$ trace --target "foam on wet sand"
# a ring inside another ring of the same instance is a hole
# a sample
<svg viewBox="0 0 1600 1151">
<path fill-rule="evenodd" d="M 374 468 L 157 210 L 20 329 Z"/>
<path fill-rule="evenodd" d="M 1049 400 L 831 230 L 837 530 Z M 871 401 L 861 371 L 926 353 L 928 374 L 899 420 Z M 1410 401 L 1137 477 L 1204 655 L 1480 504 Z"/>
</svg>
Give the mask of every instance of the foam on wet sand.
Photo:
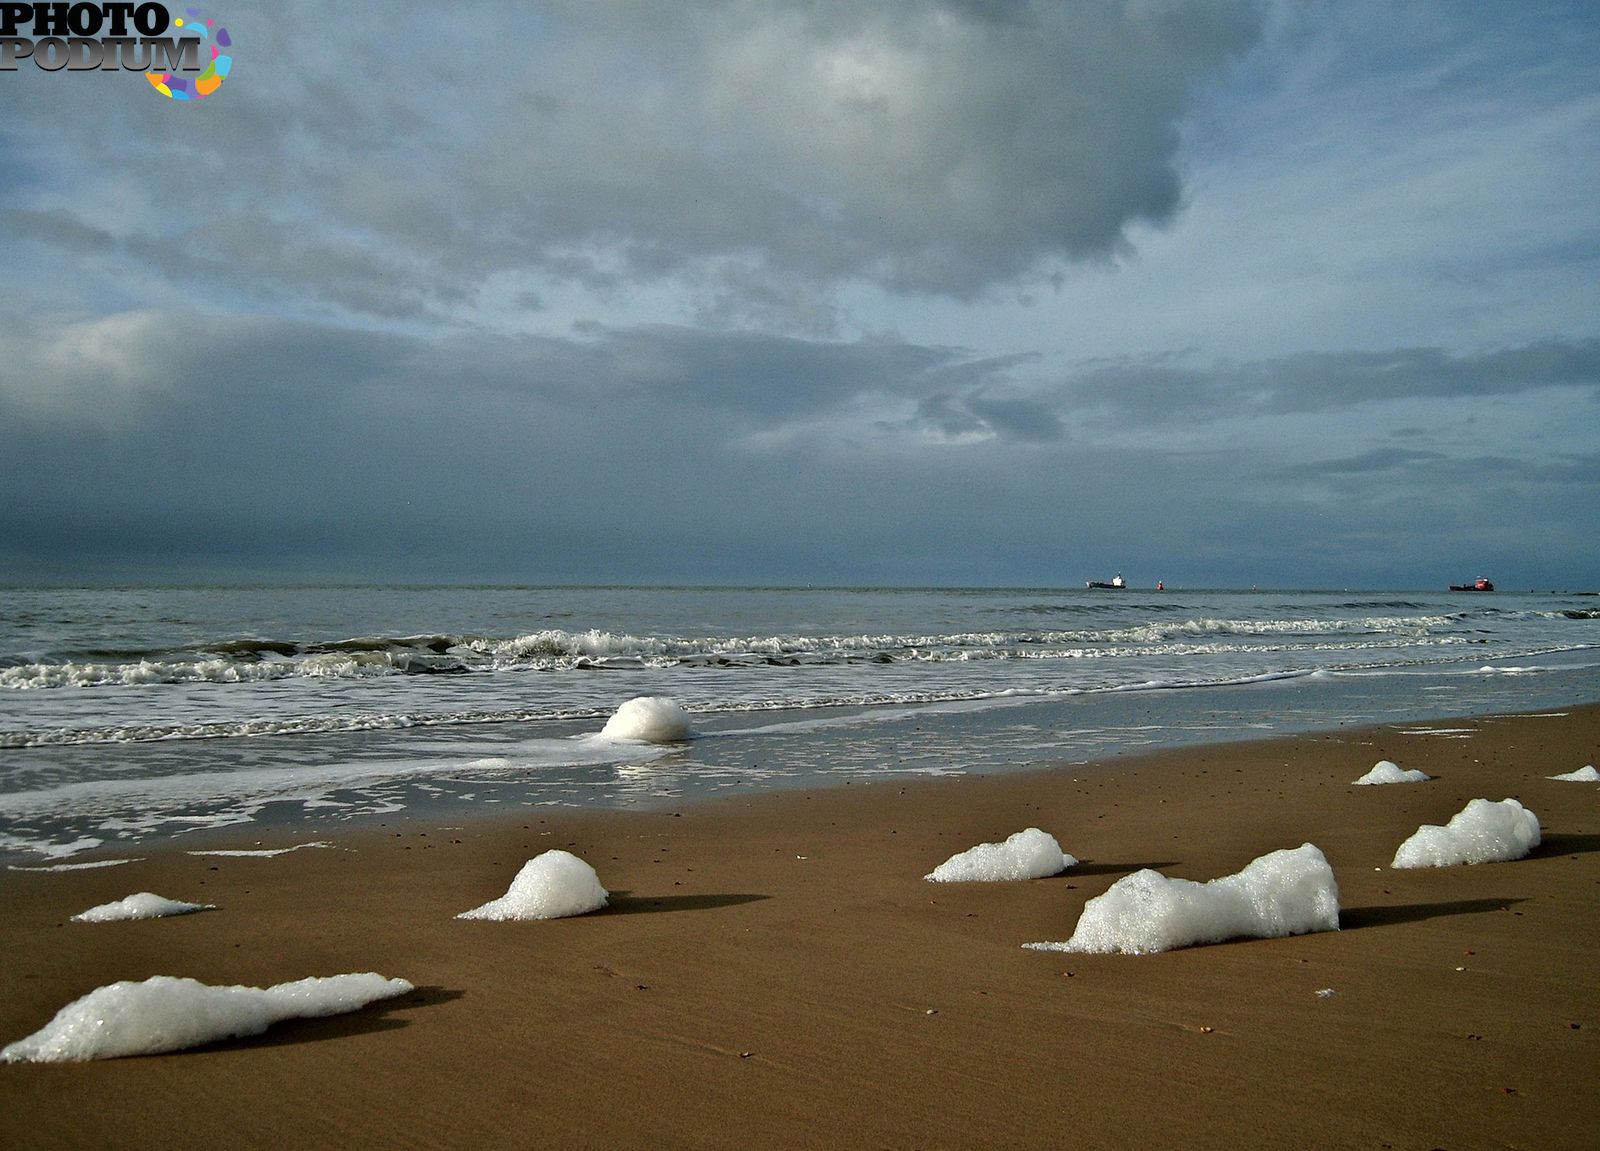
<svg viewBox="0 0 1600 1151">
<path fill-rule="evenodd" d="M 1586 765 L 1585 767 L 1569 772 L 1546 777 L 1552 780 L 1558 781 L 1600 783 L 1600 771 L 1593 765 Z"/>
<path fill-rule="evenodd" d="M 600 883 L 594 868 L 578 857 L 562 849 L 554 849 L 543 853 L 524 864 L 505 895 L 471 910 L 458 914 L 456 918 L 500 921 L 553 919 L 581 915 L 605 907 L 610 895 Z"/>
<path fill-rule="evenodd" d="M 951 857 L 923 878 L 931 882 L 1000 882 L 1042 878 L 1058 874 L 1077 863 L 1076 858 L 1063 852 L 1054 837 L 1035 826 L 1015 833 L 1001 843 L 983 843 Z"/>
<path fill-rule="evenodd" d="M 657 744 L 680 742 L 688 739 L 694 734 L 688 713 L 673 700 L 665 697 L 644 696 L 628 700 L 608 719 L 601 732 L 602 737 Z"/>
<path fill-rule="evenodd" d="M 1594 790 L 1547 783 L 1551 770 L 1596 762 L 1600 706 L 1581 705 L 1565 718 L 1502 716 L 1450 721 L 1473 738 L 1417 740 L 1403 758 L 1441 782 L 1380 796 L 1346 782 L 1403 733 L 1397 725 L 1350 726 L 1301 738 L 1199 746 L 1016 774 L 994 773 L 662 802 L 622 812 L 563 806 L 348 826 L 334 851 L 301 851 L 269 861 L 198 858 L 141 844 L 142 861 L 116 869 L 47 873 L 0 870 L 0 1043 L 27 1035 L 87 989 L 175 970 L 209 984 L 268 986 L 303 972 L 398 972 L 420 985 L 404 1010 L 294 1026 L 199 1055 L 66 1066 L 0 1065 L 0 1146 L 54 1151 L 87 1146 L 160 1146 L 166 1151 L 284 1145 L 518 1147 L 528 1142 L 609 1147 L 1054 1146 L 1069 1138 L 1082 1146 L 1291 1147 L 1600 1146 L 1593 1082 L 1600 1013 L 1592 952 L 1600 931 Z M 1089 902 L 1131 875 L 1228 876 L 1268 849 L 1314 841 L 1337 872 L 1341 930 L 1130 956 L 1024 950 L 1027 940 L 1066 939 Z M 1534 793 L 1545 846 L 1514 868 L 1389 869 L 1396 847 L 1425 819 L 1444 819 L 1472 796 Z M 535 924 L 475 925 L 457 921 L 548 846 L 593 862 L 611 890 L 605 914 Z M 928 865 L 1031 825 L 1050 830 L 1082 860 L 1058 880 L 1001 884 L 927 884 Z M 67 924 L 65 916 L 136 889 L 215 901 L 227 912 L 101 930 Z M 215 846 L 249 848 L 262 832 L 241 830 Z"/>
<path fill-rule="evenodd" d="M 1538 817 L 1515 799 L 1508 798 L 1496 803 L 1482 798 L 1471 801 L 1445 825 L 1423 825 L 1397 849 L 1390 867 L 1401 869 L 1439 867 L 1509 861 L 1523 858 L 1542 841 Z"/>
<path fill-rule="evenodd" d="M 210 986 L 193 979 L 159 976 L 137 982 L 125 981 L 101 987 L 62 1008 L 47 1025 L 35 1033 L 0 1050 L 0 1062 L 74 1062 L 171 1052 L 221 1040 L 258 1034 L 280 1020 L 333 1015 L 356 1010 L 374 1001 L 414 991 L 413 985 L 402 979 L 387 979 L 373 972 L 304 979 L 263 988 L 240 986 Z"/>
<path fill-rule="evenodd" d="M 172 900 L 150 892 L 139 892 L 119 900 L 99 905 L 70 917 L 72 922 L 97 923 L 140 920 L 184 915 L 206 910 L 215 910 L 215 905 Z"/>
<path fill-rule="evenodd" d="M 1365 774 L 1351 783 L 1358 786 L 1385 785 L 1424 782 L 1431 778 L 1427 773 L 1414 769 L 1401 769 L 1394 761 L 1380 760 Z"/>
<path fill-rule="evenodd" d="M 1167 876 L 1146 868 L 1117 881 L 1109 890 L 1087 902 L 1073 935 L 1063 943 L 1028 943 L 1029 949 L 1092 953 L 1148 954 L 1244 937 L 1269 938 L 1339 929 L 1339 892 L 1332 868 L 1318 847 L 1307 843 L 1296 849 L 1279 850 L 1255 859 L 1238 873 L 1201 883 Z"/>
</svg>

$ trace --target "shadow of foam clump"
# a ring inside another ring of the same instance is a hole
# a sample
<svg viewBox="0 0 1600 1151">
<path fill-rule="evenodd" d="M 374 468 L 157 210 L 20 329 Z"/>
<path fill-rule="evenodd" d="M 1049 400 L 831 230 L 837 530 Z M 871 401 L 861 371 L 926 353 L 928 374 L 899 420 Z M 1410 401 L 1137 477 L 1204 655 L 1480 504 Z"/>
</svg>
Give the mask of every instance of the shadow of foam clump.
<svg viewBox="0 0 1600 1151">
<path fill-rule="evenodd" d="M 406 994 L 392 999 L 375 1002 L 354 1012 L 321 1018 L 288 1019 L 274 1024 L 265 1032 L 259 1035 L 220 1041 L 166 1054 L 179 1057 L 197 1052 L 252 1049 L 312 1043 L 399 1029 L 409 1026 L 410 1020 L 390 1017 L 396 1012 L 419 1007 L 430 1007 L 455 1001 L 464 997 L 466 991 L 435 986 L 421 986 Z"/>
<path fill-rule="evenodd" d="M 658 897 L 638 897 L 627 891 L 612 891 L 609 906 L 593 914 L 599 916 L 703 910 L 725 907 L 766 900 L 772 897 L 762 894 L 700 894 L 666 895 Z"/>
<path fill-rule="evenodd" d="M 1084 860 L 1060 873 L 1059 877 L 1066 878 L 1116 874 L 1129 874 L 1146 869 L 1159 871 L 1178 866 L 1178 861 L 1161 861 L 1142 863 L 1104 863 L 1092 860 Z"/>
<path fill-rule="evenodd" d="M 1417 922 L 1440 917 L 1502 911 L 1524 901 L 1524 896 L 1500 899 L 1482 899 L 1445 902 L 1345 908 L 1340 911 L 1340 930 L 1354 930 Z"/>
<path fill-rule="evenodd" d="M 1557 834 L 1544 833 L 1539 846 L 1533 849 L 1530 854 L 1532 858 L 1590 853 L 1600 851 L 1600 834 Z"/>
</svg>

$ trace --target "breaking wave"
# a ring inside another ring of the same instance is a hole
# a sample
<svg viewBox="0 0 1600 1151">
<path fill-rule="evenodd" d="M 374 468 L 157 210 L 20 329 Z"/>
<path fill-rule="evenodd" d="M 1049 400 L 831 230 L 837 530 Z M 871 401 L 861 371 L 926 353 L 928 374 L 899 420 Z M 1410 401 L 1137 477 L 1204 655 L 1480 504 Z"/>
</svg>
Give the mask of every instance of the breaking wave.
<svg viewBox="0 0 1600 1151">
<path fill-rule="evenodd" d="M 368 637 L 304 644 L 267 639 L 237 638 L 188 649 L 77 651 L 0 667 L 0 689 L 25 690 L 192 683 L 249 683 L 291 678 L 358 679 L 402 675 L 461 675 L 481 672 L 579 670 L 588 668 L 821 664 L 990 659 L 1086 658 L 1133 654 L 1206 654 L 1233 650 L 1226 641 L 1240 641 L 1256 652 L 1277 638 L 1297 647 L 1322 639 L 1335 648 L 1358 646 L 1363 636 L 1391 645 L 1397 642 L 1460 643 L 1468 633 L 1451 614 L 1326 619 L 1300 618 L 1253 620 L 1202 617 L 1101 629 L 982 631 L 930 634 L 785 635 L 730 637 L 643 636 L 596 630 L 579 632 L 551 629 L 505 638 L 450 635 Z M 1186 643 L 1206 646 L 1183 649 L 1173 646 Z"/>
</svg>

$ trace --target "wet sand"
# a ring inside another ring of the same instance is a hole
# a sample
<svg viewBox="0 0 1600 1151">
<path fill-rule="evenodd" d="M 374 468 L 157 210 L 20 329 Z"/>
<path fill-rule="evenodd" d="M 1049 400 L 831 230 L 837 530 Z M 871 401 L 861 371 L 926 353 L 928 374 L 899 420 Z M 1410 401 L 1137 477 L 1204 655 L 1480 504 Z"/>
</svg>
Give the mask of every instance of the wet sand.
<svg viewBox="0 0 1600 1151">
<path fill-rule="evenodd" d="M 0 1066 L 0 1147 L 1114 1147 L 1587 1148 L 1600 1145 L 1600 958 L 1600 787 L 1545 779 L 1600 760 L 1600 704 L 1553 714 L 1388 726 L 1113 759 L 1099 765 L 733 798 L 650 814 L 538 809 L 456 825 L 393 823 L 275 858 L 203 856 L 168 848 L 121 867 L 63 872 L 0 871 L 0 1043 L 31 1034 L 67 1002 L 106 982 L 165 974 L 251 985 L 368 969 L 415 982 L 417 992 L 350 1016 L 279 1024 L 262 1036 L 182 1053 L 81 1064 Z M 1027 952 L 1023 942 L 1067 939 L 1085 901 L 1140 866 L 1200 881 L 1235 871 L 1260 854 L 1310 841 L 1324 850 L 1341 884 L 1341 931 L 1129 957 Z M 1435 870 L 1391 871 L 1394 848 L 1422 823 L 1444 823 L 1471 799 L 1516 797 L 1540 816 L 1545 842 L 1523 861 Z M 525 859 L 554 846 L 580 854 L 613 893 L 608 910 L 575 919 L 526 923 L 461 922 L 452 916 L 501 894 Z M 995 885 L 932 885 L 920 878 L 955 851 L 1038 825 L 1083 862 L 1054 879 Z M 68 915 L 143 889 L 221 909 L 167 920 L 101 925 L 68 924 Z M 1382 757 L 1438 777 L 1416 785 L 1349 786 Z M 263 838 L 268 848 L 329 836 L 287 831 Z"/>
</svg>

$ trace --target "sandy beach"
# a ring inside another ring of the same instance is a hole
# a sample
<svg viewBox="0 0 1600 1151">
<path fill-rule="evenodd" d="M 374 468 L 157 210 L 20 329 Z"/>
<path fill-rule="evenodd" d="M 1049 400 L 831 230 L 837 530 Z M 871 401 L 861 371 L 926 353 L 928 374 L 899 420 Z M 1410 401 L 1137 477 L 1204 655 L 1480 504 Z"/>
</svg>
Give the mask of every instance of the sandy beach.
<svg viewBox="0 0 1600 1151">
<path fill-rule="evenodd" d="M 163 974 L 258 987 L 312 975 L 372 971 L 413 981 L 416 992 L 346 1017 L 281 1023 L 262 1036 L 164 1056 L 0 1068 L 0 1144 L 9 1147 L 1112 1147 L 1589 1148 L 1600 1144 L 1593 1071 L 1600 1065 L 1600 787 L 1546 779 L 1600 760 L 1600 704 L 1543 714 L 1381 727 L 1123 757 L 1088 766 L 738 797 L 642 814 L 547 808 L 455 824 L 398 822 L 334 838 L 289 830 L 243 843 L 190 841 L 102 870 L 0 872 L 0 1043 L 29 1035 L 68 1002 L 102 984 Z M 1142 866 L 1198 881 L 1232 873 L 1263 853 L 1311 841 L 1328 856 L 1341 889 L 1341 931 L 1132 956 L 1035 953 L 1024 942 L 1067 939 L 1086 901 Z M 1423 823 L 1444 823 L 1471 799 L 1510 797 L 1538 813 L 1544 842 L 1520 862 L 1392 871 L 1394 848 Z M 453 916 L 501 894 L 525 859 L 555 846 L 588 860 L 612 894 L 609 908 L 580 918 L 524 923 L 462 922 Z M 921 877 L 956 851 L 1032 826 L 1047 830 L 1081 863 L 1055 878 L 1003 884 L 933 885 Z M 68 923 L 72 914 L 141 890 L 220 908 L 174 919 L 96 925 Z M 1423 784 L 1350 787 L 1380 758 L 1435 776 Z M 321 840 L 332 844 L 268 858 L 189 854 L 189 850 Z"/>
</svg>

